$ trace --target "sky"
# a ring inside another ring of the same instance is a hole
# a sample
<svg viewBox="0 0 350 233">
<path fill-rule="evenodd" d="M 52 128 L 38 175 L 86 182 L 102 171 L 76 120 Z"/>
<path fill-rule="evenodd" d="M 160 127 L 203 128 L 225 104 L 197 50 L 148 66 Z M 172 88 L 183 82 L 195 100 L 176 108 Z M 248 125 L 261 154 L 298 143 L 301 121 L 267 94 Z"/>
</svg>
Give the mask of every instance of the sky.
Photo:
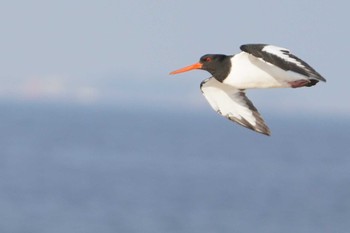
<svg viewBox="0 0 350 233">
<path fill-rule="evenodd" d="M 199 109 L 210 108 L 201 94 L 199 87 L 200 82 L 211 75 L 203 71 L 195 71 L 171 77 L 169 72 L 198 61 L 199 57 L 208 53 L 234 54 L 239 52 L 239 45 L 247 43 L 266 43 L 288 48 L 296 55 L 306 61 L 327 79 L 327 83 L 320 83 L 313 88 L 261 90 L 250 90 L 247 95 L 260 110 L 287 113 L 325 114 L 345 116 L 350 116 L 349 92 L 350 78 L 348 73 L 350 48 L 349 13 L 350 3 L 346 1 L 303 0 L 295 1 L 259 0 L 247 1 L 187 1 L 133 0 L 123 1 L 102 0 L 98 1 L 80 0 L 43 1 L 36 0 L 0 1 L 0 61 L 1 65 L 0 78 L 0 101 L 22 101 L 26 103 L 40 101 L 91 104 L 108 104 L 112 106 L 143 107 L 151 107 L 168 109 Z"/>
</svg>

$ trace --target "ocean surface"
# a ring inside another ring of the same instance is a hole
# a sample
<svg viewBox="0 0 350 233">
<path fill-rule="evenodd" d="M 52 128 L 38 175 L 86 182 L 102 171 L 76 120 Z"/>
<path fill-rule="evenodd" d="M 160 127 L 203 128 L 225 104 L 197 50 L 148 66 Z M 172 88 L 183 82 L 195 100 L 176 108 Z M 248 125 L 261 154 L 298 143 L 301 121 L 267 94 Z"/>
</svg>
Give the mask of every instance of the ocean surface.
<svg viewBox="0 0 350 233">
<path fill-rule="evenodd" d="M 206 111 L 167 111 L 135 107 L 89 106 L 57 104 L 0 103 L 0 233 L 8 233 L 214 233 L 275 233 L 346 233 L 350 232 L 350 118 L 317 115 L 306 117 L 263 115 L 272 130 L 272 137 L 257 134 L 221 118 L 210 109 Z"/>
</svg>

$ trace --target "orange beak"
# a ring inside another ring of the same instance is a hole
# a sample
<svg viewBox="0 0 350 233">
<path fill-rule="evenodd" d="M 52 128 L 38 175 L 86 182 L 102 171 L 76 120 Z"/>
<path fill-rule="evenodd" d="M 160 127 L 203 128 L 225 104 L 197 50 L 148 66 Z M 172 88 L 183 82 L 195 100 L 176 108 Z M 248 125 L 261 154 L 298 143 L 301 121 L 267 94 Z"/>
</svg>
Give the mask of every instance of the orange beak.
<svg viewBox="0 0 350 233">
<path fill-rule="evenodd" d="M 185 72 L 196 69 L 200 69 L 202 68 L 202 64 L 198 62 L 199 63 L 196 63 L 192 65 L 176 70 L 170 73 L 171 75 Z"/>
</svg>

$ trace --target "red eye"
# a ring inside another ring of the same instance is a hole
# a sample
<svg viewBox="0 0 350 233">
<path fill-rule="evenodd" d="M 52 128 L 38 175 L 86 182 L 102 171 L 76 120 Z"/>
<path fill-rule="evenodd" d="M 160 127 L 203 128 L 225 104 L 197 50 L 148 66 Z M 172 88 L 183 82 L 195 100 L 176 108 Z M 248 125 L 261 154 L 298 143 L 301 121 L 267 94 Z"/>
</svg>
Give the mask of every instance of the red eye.
<svg viewBox="0 0 350 233">
<path fill-rule="evenodd" d="M 209 57 L 205 58 L 206 63 L 207 62 L 210 62 L 212 59 Z"/>
</svg>

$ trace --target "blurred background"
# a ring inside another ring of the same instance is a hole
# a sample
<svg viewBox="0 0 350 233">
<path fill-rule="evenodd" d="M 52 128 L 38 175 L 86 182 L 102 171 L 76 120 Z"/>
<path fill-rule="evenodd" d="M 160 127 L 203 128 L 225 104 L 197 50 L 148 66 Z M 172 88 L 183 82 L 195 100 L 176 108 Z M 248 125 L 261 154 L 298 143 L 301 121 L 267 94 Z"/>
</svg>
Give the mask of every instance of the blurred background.
<svg viewBox="0 0 350 233">
<path fill-rule="evenodd" d="M 350 227 L 350 150 L 349 146 L 350 124 L 348 61 L 350 35 L 348 10 L 350 6 L 346 1 L 251 1 L 129 1 L 102 0 L 98 1 L 0 1 L 0 232 L 151 232 L 267 232 L 347 232 Z M 211 53 L 234 54 L 239 52 L 239 46 L 246 43 L 268 43 L 288 48 L 299 57 L 306 61 L 327 79 L 327 83 L 321 83 L 311 88 L 264 90 L 252 90 L 247 93 L 272 130 L 272 137 L 260 135 L 219 117 L 210 107 L 199 91 L 199 83 L 210 75 L 206 72 L 196 71 L 177 76 L 168 76 L 169 72 L 195 62 L 204 54 Z"/>
</svg>

